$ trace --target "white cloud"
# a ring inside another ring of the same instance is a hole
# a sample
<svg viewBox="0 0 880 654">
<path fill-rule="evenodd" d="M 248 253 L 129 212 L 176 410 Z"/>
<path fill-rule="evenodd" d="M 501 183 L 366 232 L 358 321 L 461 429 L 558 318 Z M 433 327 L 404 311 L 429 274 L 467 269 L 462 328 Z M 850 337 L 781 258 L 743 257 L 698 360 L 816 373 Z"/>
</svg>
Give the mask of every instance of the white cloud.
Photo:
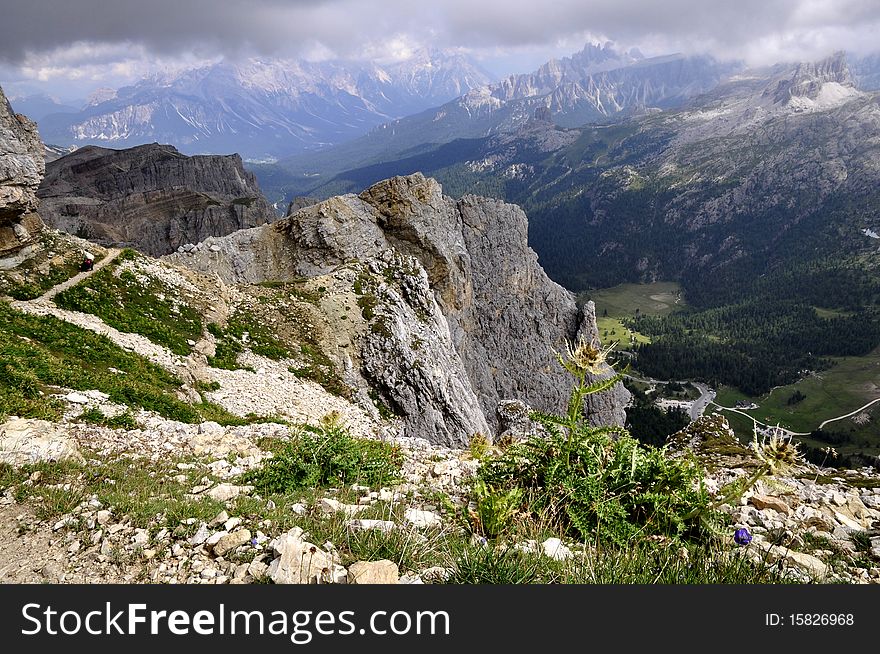
<svg viewBox="0 0 880 654">
<path fill-rule="evenodd" d="M 722 58 L 744 59 L 752 64 L 821 58 L 837 48 L 866 52 L 875 50 L 880 22 L 880 3 L 875 0 L 572 0 L 435 0 L 419 3 L 408 0 L 186 0 L 76 0 L 30 0 L 5 8 L 0 29 L 0 59 L 38 80 L 133 78 L 160 67 L 249 54 L 294 56 L 315 59 L 364 56 L 381 61 L 400 60 L 421 46 L 462 48 L 486 60 L 537 61 L 535 57 L 574 52 L 588 40 L 611 39 L 625 47 L 637 46 L 650 55 L 673 51 L 712 53 Z"/>
</svg>

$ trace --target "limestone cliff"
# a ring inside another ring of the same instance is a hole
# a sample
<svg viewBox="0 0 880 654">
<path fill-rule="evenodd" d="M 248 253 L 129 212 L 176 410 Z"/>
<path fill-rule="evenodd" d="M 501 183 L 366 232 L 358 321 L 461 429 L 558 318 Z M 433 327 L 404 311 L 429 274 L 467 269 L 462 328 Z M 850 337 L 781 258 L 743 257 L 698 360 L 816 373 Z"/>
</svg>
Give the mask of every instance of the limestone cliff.
<svg viewBox="0 0 880 654">
<path fill-rule="evenodd" d="M 262 195 L 254 176 L 245 170 L 240 156 L 185 156 L 169 145 L 151 144 L 123 150 L 114 150 L 90 146 L 82 148 L 47 165 L 46 176 L 39 190 L 42 218 L 51 226 L 102 244 L 132 246 L 151 255 L 168 254 L 184 244 L 198 242 L 210 236 L 221 236 L 243 228 L 259 226 L 275 219 L 274 211 Z"/>
<path fill-rule="evenodd" d="M 497 420 L 495 409 L 501 399 L 518 399 L 543 412 L 563 409 L 572 383 L 555 358 L 555 353 L 578 334 L 597 336 L 592 304 L 579 311 L 572 295 L 546 277 L 527 241 L 527 218 L 517 206 L 470 195 L 457 201 L 443 195 L 439 183 L 417 174 L 381 182 L 360 194 L 335 197 L 306 208 L 274 224 L 207 241 L 169 258 L 199 270 L 218 273 L 227 283 L 248 283 L 328 275 L 357 261 L 368 266 L 371 274 L 358 280 L 359 305 L 372 322 L 354 363 L 367 383 L 406 418 L 407 432 L 450 444 L 463 444 L 473 432 L 494 432 Z M 620 384 L 588 407 L 596 424 L 622 423 L 628 394 Z"/>
<path fill-rule="evenodd" d="M 25 117 L 14 112 L 0 87 L 0 255 L 15 251 L 32 242 L 44 226 L 37 212 L 39 202 L 35 194 L 45 170 L 42 145 L 35 124 Z"/>
</svg>

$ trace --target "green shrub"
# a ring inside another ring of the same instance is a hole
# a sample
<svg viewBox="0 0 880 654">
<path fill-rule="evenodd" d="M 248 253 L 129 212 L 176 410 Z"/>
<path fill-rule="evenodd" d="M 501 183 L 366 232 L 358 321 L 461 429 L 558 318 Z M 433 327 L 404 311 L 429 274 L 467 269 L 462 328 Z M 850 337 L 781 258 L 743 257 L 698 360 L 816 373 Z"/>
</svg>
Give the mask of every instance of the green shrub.
<svg viewBox="0 0 880 654">
<path fill-rule="evenodd" d="M 289 441 L 282 442 L 273 452 L 274 456 L 260 468 L 244 474 L 244 481 L 253 484 L 260 493 L 282 493 L 298 489 L 323 487 L 357 483 L 375 487 L 393 484 L 399 477 L 402 456 L 399 449 L 386 443 L 352 437 L 345 428 L 334 421 L 329 421 L 319 428 L 307 427 Z"/>
<path fill-rule="evenodd" d="M 79 421 L 115 428 L 121 428 L 129 430 L 137 429 L 139 425 L 130 411 L 126 411 L 111 417 L 106 415 L 99 409 L 94 406 L 83 411 L 79 416 Z"/>
<path fill-rule="evenodd" d="M 471 526 L 475 533 L 479 534 L 491 539 L 495 539 L 509 531 L 513 525 L 513 520 L 522 505 L 523 489 L 516 487 L 501 491 L 490 488 L 483 479 L 477 479 L 474 484 L 473 491 L 473 497 L 476 504 L 476 508 L 471 516 Z"/>
</svg>

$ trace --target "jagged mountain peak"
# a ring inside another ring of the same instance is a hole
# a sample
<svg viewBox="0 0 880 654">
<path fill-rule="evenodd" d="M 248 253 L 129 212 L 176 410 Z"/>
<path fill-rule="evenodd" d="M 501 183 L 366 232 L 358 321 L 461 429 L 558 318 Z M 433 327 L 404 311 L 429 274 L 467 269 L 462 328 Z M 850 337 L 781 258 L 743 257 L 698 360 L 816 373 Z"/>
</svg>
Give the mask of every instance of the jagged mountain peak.
<svg viewBox="0 0 880 654">
<path fill-rule="evenodd" d="M 849 69 L 845 52 L 839 51 L 826 58 L 815 62 L 799 63 L 787 74 L 765 90 L 764 96 L 772 95 L 775 104 L 793 104 L 803 106 L 798 100 L 804 99 L 816 102 L 821 105 L 828 105 L 840 100 L 857 94 L 853 78 Z"/>
</svg>

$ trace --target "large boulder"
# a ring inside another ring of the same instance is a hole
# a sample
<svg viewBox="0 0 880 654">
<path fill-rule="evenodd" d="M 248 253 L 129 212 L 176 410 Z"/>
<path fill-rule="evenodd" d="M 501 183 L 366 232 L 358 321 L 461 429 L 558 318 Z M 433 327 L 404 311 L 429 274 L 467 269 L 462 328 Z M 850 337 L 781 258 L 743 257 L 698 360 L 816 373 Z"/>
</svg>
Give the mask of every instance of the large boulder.
<svg viewBox="0 0 880 654">
<path fill-rule="evenodd" d="M 44 420 L 17 418 L 13 418 L 0 426 L 0 462 L 16 466 L 65 460 L 82 461 L 82 457 L 74 439 L 67 434 L 64 427 Z"/>
</svg>

